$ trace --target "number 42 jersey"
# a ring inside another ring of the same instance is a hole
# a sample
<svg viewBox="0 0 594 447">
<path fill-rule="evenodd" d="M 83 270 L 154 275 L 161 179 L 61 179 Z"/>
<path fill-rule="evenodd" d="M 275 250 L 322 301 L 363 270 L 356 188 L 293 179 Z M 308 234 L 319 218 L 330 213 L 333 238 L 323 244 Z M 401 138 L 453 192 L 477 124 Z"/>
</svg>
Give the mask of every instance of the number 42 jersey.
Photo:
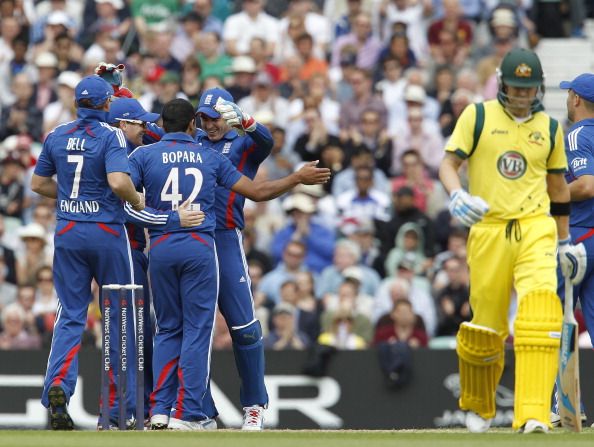
<svg viewBox="0 0 594 447">
<path fill-rule="evenodd" d="M 227 158 L 216 151 L 196 143 L 190 135 L 182 132 L 168 133 L 158 143 L 139 147 L 131 153 L 129 157 L 132 179 L 136 187 L 144 186 L 147 207 L 163 210 L 175 210 L 180 204 L 189 199 L 192 204 L 197 204 L 206 215 L 204 223 L 200 227 L 180 228 L 173 231 L 198 231 L 213 234 L 216 224 L 214 208 L 215 194 L 217 184 L 229 189 L 243 176 Z M 162 230 L 150 230 L 151 237 L 161 234 Z"/>
</svg>

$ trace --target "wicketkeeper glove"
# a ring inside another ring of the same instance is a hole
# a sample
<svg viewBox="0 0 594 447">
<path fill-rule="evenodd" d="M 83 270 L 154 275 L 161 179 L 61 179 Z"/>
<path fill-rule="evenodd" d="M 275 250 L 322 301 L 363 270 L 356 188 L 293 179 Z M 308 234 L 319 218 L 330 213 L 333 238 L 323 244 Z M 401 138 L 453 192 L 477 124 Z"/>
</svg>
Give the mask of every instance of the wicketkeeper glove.
<svg viewBox="0 0 594 447">
<path fill-rule="evenodd" d="M 257 124 L 253 117 L 252 117 L 241 109 L 237 104 L 223 99 L 219 97 L 214 107 L 215 110 L 220 113 L 222 118 L 226 121 L 228 125 L 236 130 L 240 135 L 244 135 L 247 132 L 253 132 L 256 128 Z"/>
<path fill-rule="evenodd" d="M 587 266 L 587 254 L 583 242 L 573 246 L 570 237 L 559 241 L 558 246 L 559 263 L 564 276 L 570 280 L 572 284 L 577 284 L 581 282 L 585 274 Z"/>
<path fill-rule="evenodd" d="M 123 82 L 121 73 L 125 70 L 125 64 L 119 64 L 117 65 L 104 62 L 100 62 L 95 69 L 95 73 L 101 77 L 110 84 L 114 87 L 114 91 L 118 92 L 116 91 L 121 87 Z"/>
<path fill-rule="evenodd" d="M 453 190 L 450 195 L 451 199 L 449 206 L 449 210 L 452 216 L 453 216 L 464 225 L 468 227 L 480 221 L 489 209 L 488 204 L 481 198 L 477 196 L 472 196 L 462 189 Z"/>
</svg>

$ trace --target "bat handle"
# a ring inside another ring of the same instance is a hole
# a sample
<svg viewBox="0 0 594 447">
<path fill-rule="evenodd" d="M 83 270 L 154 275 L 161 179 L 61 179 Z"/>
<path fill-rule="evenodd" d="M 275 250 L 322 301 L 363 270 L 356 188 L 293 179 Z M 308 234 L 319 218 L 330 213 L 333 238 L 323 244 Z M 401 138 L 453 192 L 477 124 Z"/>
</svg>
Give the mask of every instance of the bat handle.
<svg viewBox="0 0 594 447">
<path fill-rule="evenodd" d="M 564 312 L 565 315 L 571 315 L 573 312 L 573 285 L 568 275 L 564 277 L 565 287 Z"/>
</svg>

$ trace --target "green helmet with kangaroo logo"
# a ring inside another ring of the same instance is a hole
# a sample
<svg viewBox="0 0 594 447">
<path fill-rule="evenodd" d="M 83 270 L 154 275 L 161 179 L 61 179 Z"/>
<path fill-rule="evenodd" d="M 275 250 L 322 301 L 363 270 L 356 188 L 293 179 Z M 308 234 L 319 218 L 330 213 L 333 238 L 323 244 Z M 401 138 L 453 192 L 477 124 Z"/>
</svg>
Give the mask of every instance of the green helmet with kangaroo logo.
<svg viewBox="0 0 594 447">
<path fill-rule="evenodd" d="M 542 110 L 542 97 L 544 94 L 544 75 L 541 63 L 538 57 L 533 51 L 522 48 L 516 48 L 509 51 L 504 57 L 497 71 L 497 76 L 499 84 L 498 100 L 505 106 L 509 105 L 509 98 L 507 92 L 507 86 L 525 88 L 538 87 L 537 93 L 532 103 L 531 107 L 532 111 Z"/>
</svg>

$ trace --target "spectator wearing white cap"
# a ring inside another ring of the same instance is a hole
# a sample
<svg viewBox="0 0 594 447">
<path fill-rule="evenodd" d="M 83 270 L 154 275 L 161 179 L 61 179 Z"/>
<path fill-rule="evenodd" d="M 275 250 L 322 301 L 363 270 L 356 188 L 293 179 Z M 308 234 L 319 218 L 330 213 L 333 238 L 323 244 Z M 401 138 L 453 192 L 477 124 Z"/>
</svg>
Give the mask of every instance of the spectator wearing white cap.
<svg viewBox="0 0 594 447">
<path fill-rule="evenodd" d="M 32 285 L 36 284 L 36 273 L 43 266 L 52 264 L 52 253 L 46 252 L 46 240 L 48 236 L 43 226 L 37 223 L 31 223 L 19 229 L 18 234 L 22 242 L 24 247 L 17 257 L 17 276 L 19 285 Z"/>
<path fill-rule="evenodd" d="M 332 263 L 335 238 L 334 231 L 314 222 L 313 217 L 316 212 L 316 205 L 312 198 L 302 193 L 297 193 L 287 197 L 283 204 L 284 211 L 292 218 L 289 223 L 278 231 L 273 240 L 271 249 L 273 257 L 276 261 L 280 261 L 282 252 L 290 241 L 298 241 L 304 244 L 306 248 L 306 253 L 304 263 L 308 268 L 317 273 L 321 272 L 324 268 Z"/>
<path fill-rule="evenodd" d="M 424 86 L 424 78 L 425 72 L 417 69 L 410 69 L 407 73 L 407 83 L 402 100 L 398 100 L 392 104 L 388 105 L 389 114 L 388 121 L 388 133 L 393 136 L 398 136 L 407 125 L 408 109 L 412 107 L 421 108 L 425 121 L 425 127 L 432 132 L 439 132 L 439 126 L 438 121 L 440 110 L 439 102 L 434 98 L 428 96 Z"/>
<path fill-rule="evenodd" d="M 236 14 L 229 16 L 224 23 L 223 32 L 223 36 L 226 52 L 232 56 L 237 56 L 248 53 L 251 39 L 255 37 L 260 37 L 266 40 L 266 55 L 272 56 L 278 42 L 279 30 L 279 20 L 269 15 L 263 11 L 265 0 L 242 0 L 242 11 Z M 237 95 L 233 96 L 237 99 Z"/>
<path fill-rule="evenodd" d="M 81 78 L 78 73 L 71 71 L 64 71 L 57 77 L 57 90 L 58 100 L 51 103 L 43 110 L 43 133 L 45 134 L 58 125 L 64 123 L 75 120 L 76 114 L 76 110 L 73 99 L 74 90 Z"/>
<path fill-rule="evenodd" d="M 84 3 L 78 0 L 45 0 L 37 3 L 35 12 L 32 19 L 31 42 L 35 44 L 43 41 L 48 35 L 47 25 L 54 26 L 60 25 L 67 29 L 76 30 L 81 19 Z M 56 32 L 60 30 L 54 30 Z"/>
<path fill-rule="evenodd" d="M 237 102 L 250 95 L 255 77 L 256 73 L 256 68 L 255 61 L 250 56 L 242 55 L 234 58 L 231 65 L 231 71 L 233 75 L 227 88 L 229 92 Z"/>
<path fill-rule="evenodd" d="M 57 74 L 58 64 L 58 60 L 55 54 L 49 51 L 45 51 L 38 53 L 34 60 L 34 64 L 37 69 L 37 76 L 34 95 L 35 99 L 35 104 L 38 109 L 42 110 L 51 102 L 55 101 L 57 98 L 54 87 L 55 87 L 55 78 Z"/>
</svg>

